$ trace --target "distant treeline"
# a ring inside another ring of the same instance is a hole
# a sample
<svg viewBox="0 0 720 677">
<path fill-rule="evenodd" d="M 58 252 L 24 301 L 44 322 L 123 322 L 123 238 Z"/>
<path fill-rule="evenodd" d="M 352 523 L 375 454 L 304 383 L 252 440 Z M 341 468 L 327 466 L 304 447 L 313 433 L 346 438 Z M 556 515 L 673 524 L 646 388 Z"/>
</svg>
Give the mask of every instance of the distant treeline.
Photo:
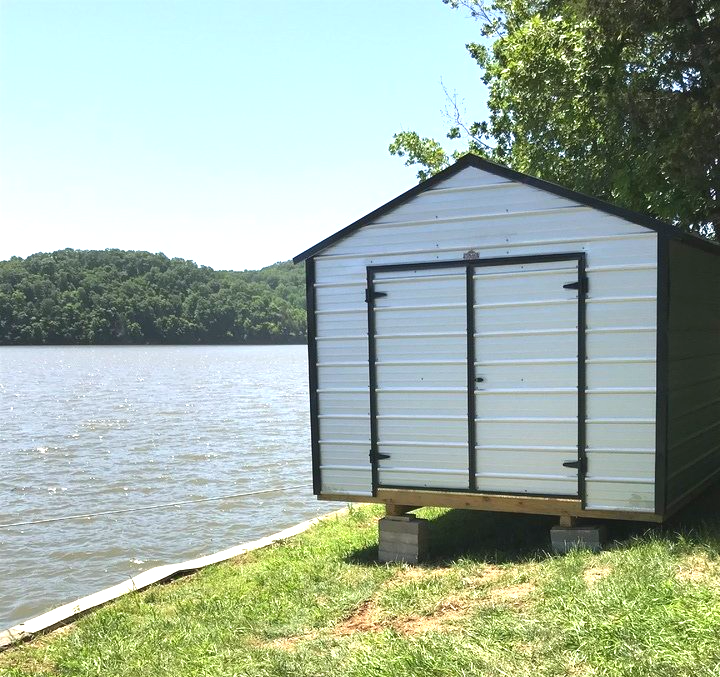
<svg viewBox="0 0 720 677">
<path fill-rule="evenodd" d="M 147 252 L 118 250 L 88 251 L 67 249 L 50 253 L 38 253 L 24 259 L 16 257 L 0 262 L 0 345 L 43 344 L 187 344 L 299 343 L 306 341 L 305 324 L 304 273 L 302 266 L 293 266 L 291 262 L 278 263 L 257 271 L 220 271 L 185 260 Z"/>
</svg>

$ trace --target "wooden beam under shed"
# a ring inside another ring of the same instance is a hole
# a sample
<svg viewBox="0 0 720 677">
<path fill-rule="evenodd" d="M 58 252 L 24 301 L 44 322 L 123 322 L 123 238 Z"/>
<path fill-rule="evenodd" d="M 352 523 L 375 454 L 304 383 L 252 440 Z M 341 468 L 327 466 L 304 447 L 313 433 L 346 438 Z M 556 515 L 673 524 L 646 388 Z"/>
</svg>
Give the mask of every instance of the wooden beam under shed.
<svg viewBox="0 0 720 677">
<path fill-rule="evenodd" d="M 581 510 L 581 501 L 576 499 L 534 497 L 487 494 L 478 494 L 415 490 L 391 489 L 379 489 L 376 496 L 387 504 L 420 504 L 424 506 L 444 507 L 530 514 L 561 515 L 574 515 Z"/>
<path fill-rule="evenodd" d="M 402 516 L 407 514 L 407 513 L 422 506 L 417 505 L 407 505 L 391 503 L 386 503 L 386 516 Z"/>
<path fill-rule="evenodd" d="M 659 523 L 663 521 L 663 517 L 652 513 L 605 510 L 583 510 L 581 501 L 577 499 L 456 492 L 396 489 L 378 489 L 377 496 L 346 495 L 336 494 L 320 494 L 317 499 L 348 502 L 384 503 L 388 510 L 400 510 L 409 507 L 439 507 L 529 514 L 637 521 Z"/>
</svg>

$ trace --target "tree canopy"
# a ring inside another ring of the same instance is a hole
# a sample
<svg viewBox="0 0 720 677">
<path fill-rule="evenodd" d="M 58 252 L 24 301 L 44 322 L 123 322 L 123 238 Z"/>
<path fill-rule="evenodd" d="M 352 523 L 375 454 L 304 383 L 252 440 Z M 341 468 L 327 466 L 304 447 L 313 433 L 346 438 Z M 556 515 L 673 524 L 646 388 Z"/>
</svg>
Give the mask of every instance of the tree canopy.
<svg viewBox="0 0 720 677">
<path fill-rule="evenodd" d="M 123 250 L 82 251 L 67 249 L 50 253 L 38 253 L 24 259 L 16 257 L 0 262 L 0 345 L 25 344 L 77 344 L 296 343 L 305 341 L 304 276 L 302 268 L 285 261 L 258 271 L 219 271 L 179 258 L 170 259 L 162 254 Z"/>
<path fill-rule="evenodd" d="M 455 8 L 466 8 L 479 22 L 482 39 L 466 47 L 480 68 L 489 92 L 489 118 L 477 121 L 464 121 L 453 101 L 448 139 L 460 139 L 464 147 L 452 154 L 443 149 L 442 144 L 411 131 L 395 134 L 389 152 L 406 158 L 406 165 L 421 165 L 417 176 L 422 180 L 446 167 L 453 157 L 470 151 L 519 170 L 657 217 L 694 232 L 717 238 L 720 229 L 720 4 L 712 0 L 442 0 Z"/>
</svg>

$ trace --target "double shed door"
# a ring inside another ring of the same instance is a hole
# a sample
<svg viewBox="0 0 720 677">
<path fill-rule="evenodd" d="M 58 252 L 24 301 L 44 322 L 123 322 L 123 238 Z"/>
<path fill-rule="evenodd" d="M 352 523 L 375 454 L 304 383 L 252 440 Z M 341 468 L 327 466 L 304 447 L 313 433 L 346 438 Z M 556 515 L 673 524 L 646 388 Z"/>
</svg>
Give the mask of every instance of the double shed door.
<svg viewBox="0 0 720 677">
<path fill-rule="evenodd" d="M 583 410 L 584 374 L 584 257 L 576 254 L 480 260 L 450 264 L 418 264 L 368 268 L 371 409 L 371 452 L 374 488 L 409 488 L 578 497 L 581 488 L 584 453 Z"/>
</svg>

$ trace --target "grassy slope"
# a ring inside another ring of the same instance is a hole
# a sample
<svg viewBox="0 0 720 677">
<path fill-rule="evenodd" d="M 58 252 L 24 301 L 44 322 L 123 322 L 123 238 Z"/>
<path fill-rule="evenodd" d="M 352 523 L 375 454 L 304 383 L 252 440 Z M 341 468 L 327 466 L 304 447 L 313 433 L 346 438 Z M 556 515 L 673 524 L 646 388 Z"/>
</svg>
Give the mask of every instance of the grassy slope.
<svg viewBox="0 0 720 677">
<path fill-rule="evenodd" d="M 432 518 L 433 560 L 423 567 L 376 564 L 376 508 L 353 509 L 347 517 L 327 521 L 300 537 L 182 579 L 125 598 L 81 619 L 75 625 L 0 655 L 0 675 L 210 676 L 215 675 L 401 676 L 472 675 L 618 675 L 689 676 L 720 675 L 720 515 L 717 510 L 720 491 L 716 489 L 664 530 L 637 525 L 611 525 L 611 535 L 623 540 L 601 554 L 577 552 L 559 558 L 543 552 L 552 518 L 424 510 L 424 516 Z"/>
</svg>

